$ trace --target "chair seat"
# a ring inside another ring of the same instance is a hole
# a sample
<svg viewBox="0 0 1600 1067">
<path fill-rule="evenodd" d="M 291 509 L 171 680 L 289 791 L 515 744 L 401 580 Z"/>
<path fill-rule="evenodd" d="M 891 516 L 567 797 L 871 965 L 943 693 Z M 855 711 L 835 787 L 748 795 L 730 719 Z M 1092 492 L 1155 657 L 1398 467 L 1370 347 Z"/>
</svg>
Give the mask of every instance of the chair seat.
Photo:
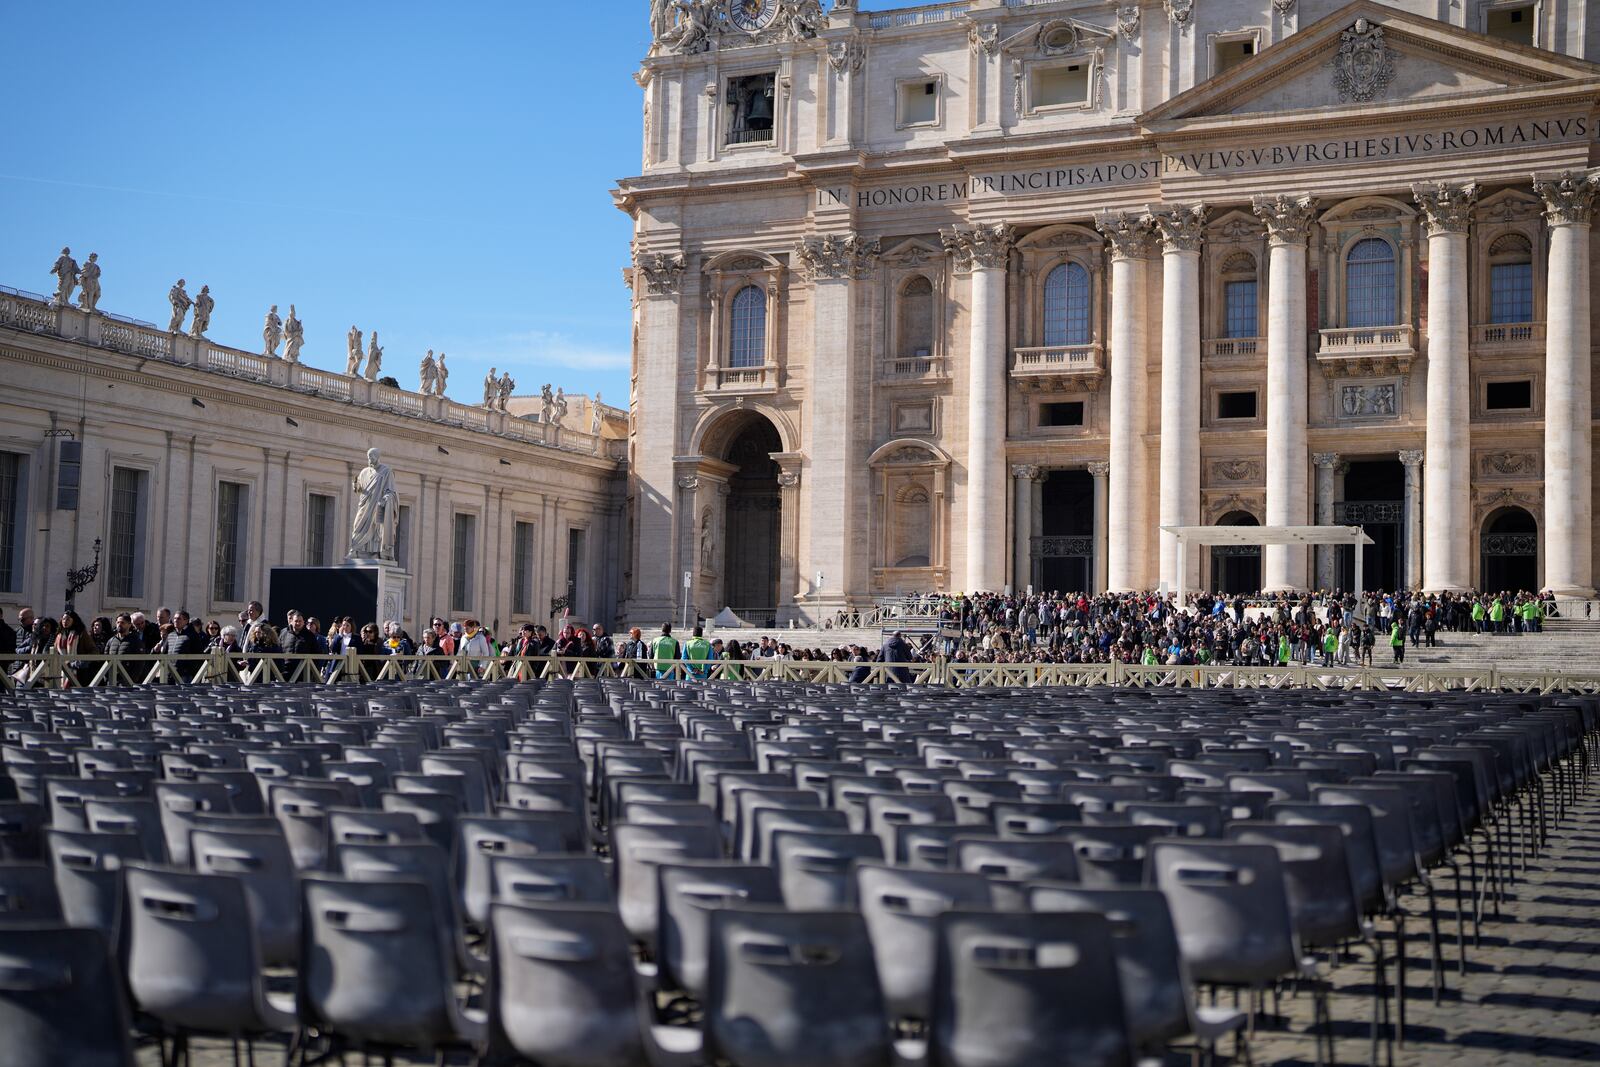
<svg viewBox="0 0 1600 1067">
<path fill-rule="evenodd" d="M 1194 1036 L 1202 1042 L 1214 1042 L 1229 1034 L 1237 1031 L 1245 1025 L 1247 1017 L 1244 1012 L 1220 1006 L 1197 1006 L 1194 1010 L 1194 1017 L 1192 1021 Z"/>
</svg>

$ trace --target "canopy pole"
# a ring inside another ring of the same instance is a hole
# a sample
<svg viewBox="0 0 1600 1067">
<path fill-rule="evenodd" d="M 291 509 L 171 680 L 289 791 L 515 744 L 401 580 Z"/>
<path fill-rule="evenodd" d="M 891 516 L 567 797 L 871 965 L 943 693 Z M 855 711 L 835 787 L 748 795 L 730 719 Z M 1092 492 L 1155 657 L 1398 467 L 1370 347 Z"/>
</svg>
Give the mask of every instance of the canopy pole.
<svg viewBox="0 0 1600 1067">
<path fill-rule="evenodd" d="M 1358 542 L 1353 545 L 1355 557 L 1354 568 L 1355 597 L 1359 605 L 1364 592 L 1364 545 Z"/>
<path fill-rule="evenodd" d="M 1176 573 L 1176 598 L 1175 605 L 1176 611 L 1181 613 L 1184 609 L 1186 592 L 1186 560 L 1187 538 L 1180 532 L 1176 536 L 1177 542 Z"/>
</svg>

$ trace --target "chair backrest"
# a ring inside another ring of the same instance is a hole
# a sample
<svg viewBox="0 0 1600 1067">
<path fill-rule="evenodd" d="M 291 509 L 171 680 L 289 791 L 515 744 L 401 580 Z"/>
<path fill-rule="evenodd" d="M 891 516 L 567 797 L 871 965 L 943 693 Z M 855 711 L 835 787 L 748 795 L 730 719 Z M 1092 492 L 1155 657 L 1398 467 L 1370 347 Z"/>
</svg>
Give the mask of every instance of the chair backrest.
<svg viewBox="0 0 1600 1067">
<path fill-rule="evenodd" d="M 1133 1040 L 1139 1048 L 1156 1048 L 1189 1031 L 1192 994 L 1166 897 L 1160 890 L 1148 888 L 1090 889 L 1075 885 L 1040 883 L 1027 887 L 1028 905 L 1037 912 L 1060 911 L 1101 913 L 1108 918 L 1116 956 L 1122 995 Z"/>
<path fill-rule="evenodd" d="M 776 834 L 784 830 L 799 831 L 848 832 L 849 821 L 847 813 L 829 808 L 758 808 L 754 813 L 755 838 L 753 860 L 770 863 L 773 854 L 772 843 Z"/>
<path fill-rule="evenodd" d="M 40 804 L 15 800 L 0 800 L 0 861 L 23 861 L 40 859 L 44 852 L 42 832 L 47 822 L 45 808 Z"/>
<path fill-rule="evenodd" d="M 327 811 L 329 844 L 334 847 L 343 844 L 386 844 L 423 841 L 426 837 L 416 815 L 410 812 L 383 811 L 360 808 L 337 808 Z"/>
<path fill-rule="evenodd" d="M 147 860 L 161 864 L 167 860 L 167 854 L 158 806 L 151 798 L 113 798 L 86 798 L 83 803 L 83 811 L 87 830 L 96 833 L 131 833 L 139 838 Z"/>
<path fill-rule="evenodd" d="M 548 904 L 587 904 L 615 906 L 615 892 L 606 862 L 594 856 L 557 855 L 534 855 L 530 856 L 496 856 L 490 862 L 492 902 L 531 907 L 541 907 Z"/>
<path fill-rule="evenodd" d="M 720 860 L 724 857 L 720 828 L 701 825 L 677 826 L 618 824 L 611 829 L 613 865 L 619 911 L 625 926 L 635 939 L 653 947 L 656 941 L 659 919 L 658 867 L 662 864 Z"/>
<path fill-rule="evenodd" d="M 969 838 L 958 838 L 955 842 L 955 866 L 962 871 L 1013 881 L 1055 880 L 1077 881 L 1078 871 L 1073 844 L 1065 838 L 1019 838 L 997 839 L 981 836 Z"/>
<path fill-rule="evenodd" d="M 261 999 L 261 962 L 246 893 L 242 882 L 229 875 L 191 873 L 134 864 L 125 870 L 124 917 L 128 947 L 126 966 L 129 993 L 140 1009 L 173 1028 L 233 1034 L 250 1028 L 257 1018 Z"/>
<path fill-rule="evenodd" d="M 938 793 L 889 793 L 868 795 L 865 800 L 867 831 L 878 836 L 883 845 L 885 855 L 893 855 L 896 829 L 900 825 L 955 821 L 954 803 L 950 798 Z"/>
<path fill-rule="evenodd" d="M 1384 901 L 1384 884 L 1371 811 L 1363 804 L 1339 804 L 1312 802 L 1281 802 L 1270 805 L 1268 814 L 1271 821 L 1291 825 L 1320 824 L 1338 826 L 1344 837 L 1344 851 L 1352 885 L 1362 914 L 1369 914 L 1376 910 Z"/>
<path fill-rule="evenodd" d="M 122 979 L 105 937 L 98 930 L 51 925 L 10 928 L 0 927 L 0 972 L 5 975 L 0 1007 L 0 1067 L 134 1067 L 130 1025 Z"/>
<path fill-rule="evenodd" d="M 876 836 L 864 833 L 780 831 L 773 838 L 773 864 L 777 871 L 786 907 L 798 910 L 828 910 L 847 907 L 853 903 L 854 883 L 850 866 L 857 860 L 884 860 L 882 844 Z"/>
<path fill-rule="evenodd" d="M 919 869 L 940 870 L 951 870 L 954 854 L 954 841 L 961 836 L 972 836 L 977 829 L 971 825 L 952 821 L 940 823 L 916 823 L 902 824 L 894 828 L 895 842 L 893 856 L 895 863 Z"/>
<path fill-rule="evenodd" d="M 287 965 L 298 961 L 300 930 L 300 897 L 292 855 L 283 835 L 275 832 L 196 829 L 190 832 L 189 849 L 195 870 L 202 874 L 233 877 L 239 881 L 249 902 L 262 960 L 266 965 Z"/>
<path fill-rule="evenodd" d="M 1001 801 L 991 805 L 990 812 L 994 827 L 1002 837 L 1017 838 L 1058 834 L 1082 823 L 1082 811 L 1075 805 L 1060 801 Z"/>
<path fill-rule="evenodd" d="M 1166 838 L 1151 843 L 1150 864 L 1155 883 L 1168 897 L 1183 957 L 1197 981 L 1258 988 L 1296 969 L 1300 955 L 1294 936 L 1281 863 L 1273 846 Z"/>
<path fill-rule="evenodd" d="M 121 868 L 125 862 L 145 859 L 139 839 L 132 834 L 105 834 L 49 829 L 46 834 L 51 863 L 65 919 L 70 925 L 91 927 L 104 933 L 115 946 L 117 937 L 121 895 Z"/>
<path fill-rule="evenodd" d="M 659 898 L 658 961 L 667 979 L 698 1000 L 705 996 L 708 978 L 710 915 L 718 909 L 758 906 L 783 906 L 783 899 L 775 871 L 768 866 L 714 862 L 691 864 L 662 864 L 658 869 Z"/>
<path fill-rule="evenodd" d="M 1163 835 L 1164 829 L 1158 826 L 1109 825 L 1085 826 L 1067 831 L 1066 837 L 1072 845 L 1078 869 L 1078 880 L 1087 887 L 1111 888 L 1120 886 L 1131 887 L 1145 884 L 1149 843 Z"/>
<path fill-rule="evenodd" d="M 1133 1061 L 1109 920 L 1102 915 L 1082 912 L 1016 913 L 949 911 L 940 918 L 931 1016 L 929 1020 L 929 1063 L 943 1067 L 998 1067 L 1004 1065 L 1047 1064 L 1063 1067 L 1124 1067 Z"/>
<path fill-rule="evenodd" d="M 460 800 L 451 794 L 388 791 L 380 794 L 380 807 L 383 812 L 411 813 L 417 820 L 427 838 L 447 851 L 453 848 L 455 839 L 455 824 L 462 811 Z"/>
<path fill-rule="evenodd" d="M 1223 810 L 1215 805 L 1177 802 L 1159 803 L 1140 802 L 1125 805 L 1123 810 L 1132 825 L 1148 825 L 1162 828 L 1164 833 L 1176 836 L 1203 837 L 1217 838 L 1221 836 L 1226 820 Z"/>
<path fill-rule="evenodd" d="M 462 912 L 471 923 L 481 925 L 487 921 L 491 897 L 490 862 L 494 857 L 509 855 L 564 854 L 570 851 L 563 827 L 537 818 L 471 815 L 462 817 L 457 824 L 456 870 L 461 893 Z"/>
<path fill-rule="evenodd" d="M 891 1055 L 891 1039 L 864 919 L 855 912 L 808 912 L 755 908 L 720 910 L 712 913 L 710 980 L 704 1005 L 707 1052 L 745 1067 L 886 1067 Z"/>
<path fill-rule="evenodd" d="M 629 935 L 613 908 L 572 903 L 522 906 L 496 902 L 491 908 L 491 977 L 488 1003 L 490 1059 L 503 1047 L 530 1061 L 567 1067 L 601 1067 L 645 1061 L 639 994 L 635 983 Z"/>
<path fill-rule="evenodd" d="M 1269 845 L 1277 849 L 1285 879 L 1291 916 L 1300 942 L 1304 947 L 1323 947 L 1361 938 L 1359 905 L 1350 871 L 1342 828 L 1328 824 L 1299 824 L 1254 821 L 1230 823 L 1226 831 L 1227 839 L 1246 844 Z"/>
<path fill-rule="evenodd" d="M 63 921 L 61 905 L 51 868 L 43 863 L 21 862 L 0 862 L 0 927 L 17 925 L 58 924 Z"/>
<path fill-rule="evenodd" d="M 736 793 L 733 798 L 732 839 L 734 855 L 752 860 L 757 852 L 756 816 L 760 811 L 774 809 L 786 811 L 803 810 L 818 810 L 822 808 L 822 798 L 814 791 L 807 789 L 745 789 Z"/>
<path fill-rule="evenodd" d="M 1412 802 L 1403 787 L 1369 784 L 1342 783 L 1331 785 L 1318 785 L 1313 788 L 1314 799 L 1321 804 L 1362 804 L 1371 811 L 1373 827 L 1384 884 L 1391 892 L 1420 875 L 1419 859 L 1413 825 Z"/>
<path fill-rule="evenodd" d="M 919 870 L 865 861 L 855 864 L 856 902 L 866 923 L 888 1014 L 893 1019 L 926 1019 L 929 1013 L 937 941 L 936 925 L 939 915 L 948 910 L 992 910 L 996 900 L 989 880 L 981 875 L 950 871 Z"/>
</svg>

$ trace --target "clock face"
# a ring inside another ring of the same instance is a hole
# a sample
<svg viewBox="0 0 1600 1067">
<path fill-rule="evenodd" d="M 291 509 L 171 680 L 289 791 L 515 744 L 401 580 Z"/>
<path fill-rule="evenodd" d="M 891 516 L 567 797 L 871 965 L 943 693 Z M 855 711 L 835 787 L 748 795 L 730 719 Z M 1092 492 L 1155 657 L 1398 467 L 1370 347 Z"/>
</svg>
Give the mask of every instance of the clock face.
<svg viewBox="0 0 1600 1067">
<path fill-rule="evenodd" d="M 729 16 L 734 25 L 741 30 L 751 33 L 755 33 L 765 29 L 773 22 L 778 12 L 779 0 L 731 0 Z"/>
</svg>

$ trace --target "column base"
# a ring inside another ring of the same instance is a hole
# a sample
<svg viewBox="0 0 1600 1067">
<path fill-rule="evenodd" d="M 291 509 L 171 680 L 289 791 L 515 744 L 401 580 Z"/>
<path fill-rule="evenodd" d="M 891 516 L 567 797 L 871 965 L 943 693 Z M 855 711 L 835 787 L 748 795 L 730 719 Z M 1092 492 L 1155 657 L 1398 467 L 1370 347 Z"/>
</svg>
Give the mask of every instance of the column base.
<svg viewBox="0 0 1600 1067">
<path fill-rule="evenodd" d="M 1592 588 L 1572 587 L 1547 587 L 1540 592 L 1553 594 L 1557 600 L 1591 600 L 1596 598 L 1596 589 Z"/>
</svg>

